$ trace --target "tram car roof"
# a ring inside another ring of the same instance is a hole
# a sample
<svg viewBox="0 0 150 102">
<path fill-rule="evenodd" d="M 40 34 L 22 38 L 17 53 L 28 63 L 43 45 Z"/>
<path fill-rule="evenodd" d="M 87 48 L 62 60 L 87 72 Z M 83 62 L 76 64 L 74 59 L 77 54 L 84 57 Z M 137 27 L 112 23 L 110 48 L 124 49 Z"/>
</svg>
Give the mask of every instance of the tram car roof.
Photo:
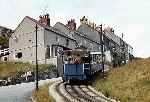
<svg viewBox="0 0 150 102">
<path fill-rule="evenodd" d="M 84 56 L 90 53 L 89 52 L 89 51 L 81 49 L 76 49 L 74 50 L 66 50 L 64 53 L 64 55 L 71 55 L 80 56 Z"/>
</svg>

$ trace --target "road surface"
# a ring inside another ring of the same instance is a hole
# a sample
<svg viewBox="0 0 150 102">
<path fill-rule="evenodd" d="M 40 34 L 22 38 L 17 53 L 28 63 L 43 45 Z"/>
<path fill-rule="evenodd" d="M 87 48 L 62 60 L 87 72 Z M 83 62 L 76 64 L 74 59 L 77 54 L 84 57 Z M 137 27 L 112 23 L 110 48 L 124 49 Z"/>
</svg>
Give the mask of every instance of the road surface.
<svg viewBox="0 0 150 102">
<path fill-rule="evenodd" d="M 32 82 L 28 83 L 24 83 L 15 85 L 5 86 L 0 87 L 0 102 L 31 102 L 31 98 L 29 97 L 31 97 L 31 93 L 32 91 L 35 87 L 35 82 Z M 51 79 L 47 80 L 43 80 L 39 82 L 40 85 L 44 85 L 43 84 L 51 81 Z"/>
</svg>

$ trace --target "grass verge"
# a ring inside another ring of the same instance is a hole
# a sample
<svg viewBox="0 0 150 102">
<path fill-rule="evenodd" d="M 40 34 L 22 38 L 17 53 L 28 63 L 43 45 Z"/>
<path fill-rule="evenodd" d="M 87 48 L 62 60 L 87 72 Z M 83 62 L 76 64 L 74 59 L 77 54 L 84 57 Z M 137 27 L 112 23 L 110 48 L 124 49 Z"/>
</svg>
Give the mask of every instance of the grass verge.
<svg viewBox="0 0 150 102">
<path fill-rule="evenodd" d="M 55 102 L 53 98 L 50 96 L 48 90 L 49 92 L 49 89 L 50 83 L 48 84 L 46 84 L 40 87 L 38 91 L 34 90 L 32 94 L 33 98 L 37 101 L 35 102 Z"/>
<path fill-rule="evenodd" d="M 112 69 L 109 73 L 108 71 L 107 78 L 105 79 L 100 79 L 97 77 L 93 85 L 94 88 L 95 86 L 95 89 L 102 92 L 105 96 L 113 98 L 122 102 L 150 102 L 150 59 L 139 59 L 141 60 L 136 60 L 130 63 L 125 65 L 125 66 Z"/>
</svg>

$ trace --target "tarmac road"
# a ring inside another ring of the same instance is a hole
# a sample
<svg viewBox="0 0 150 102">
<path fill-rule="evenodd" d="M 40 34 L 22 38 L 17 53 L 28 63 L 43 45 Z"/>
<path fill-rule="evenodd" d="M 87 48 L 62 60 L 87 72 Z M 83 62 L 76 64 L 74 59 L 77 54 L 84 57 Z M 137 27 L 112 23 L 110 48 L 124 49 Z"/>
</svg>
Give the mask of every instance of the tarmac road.
<svg viewBox="0 0 150 102">
<path fill-rule="evenodd" d="M 32 91 L 35 87 L 35 82 L 32 82 L 28 83 L 24 83 L 15 85 L 5 86 L 0 87 L 0 102 L 31 102 L 31 98 L 29 97 L 31 97 L 31 93 Z M 39 85 L 41 85 L 50 81 L 52 79 L 46 79 L 48 80 L 43 80 L 39 81 Z"/>
</svg>

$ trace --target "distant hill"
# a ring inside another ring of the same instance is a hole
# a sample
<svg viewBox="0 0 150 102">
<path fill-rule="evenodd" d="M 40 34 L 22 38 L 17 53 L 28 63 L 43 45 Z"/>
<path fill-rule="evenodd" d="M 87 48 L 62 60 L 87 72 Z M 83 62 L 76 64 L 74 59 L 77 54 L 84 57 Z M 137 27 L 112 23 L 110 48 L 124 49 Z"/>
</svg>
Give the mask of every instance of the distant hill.
<svg viewBox="0 0 150 102">
<path fill-rule="evenodd" d="M 111 70 L 108 74 L 107 78 L 105 79 L 101 79 L 97 78 L 97 79 L 93 85 L 98 91 L 100 91 L 106 95 L 106 96 L 111 97 L 115 99 L 119 100 L 122 102 L 150 102 L 150 59 L 140 59 L 142 58 L 135 60 L 132 62 L 122 67 L 115 68 Z"/>
<path fill-rule="evenodd" d="M 11 36 L 12 32 L 14 31 L 10 29 L 5 27 L 0 26 L 0 49 L 8 48 L 9 44 L 9 37 Z"/>
</svg>

